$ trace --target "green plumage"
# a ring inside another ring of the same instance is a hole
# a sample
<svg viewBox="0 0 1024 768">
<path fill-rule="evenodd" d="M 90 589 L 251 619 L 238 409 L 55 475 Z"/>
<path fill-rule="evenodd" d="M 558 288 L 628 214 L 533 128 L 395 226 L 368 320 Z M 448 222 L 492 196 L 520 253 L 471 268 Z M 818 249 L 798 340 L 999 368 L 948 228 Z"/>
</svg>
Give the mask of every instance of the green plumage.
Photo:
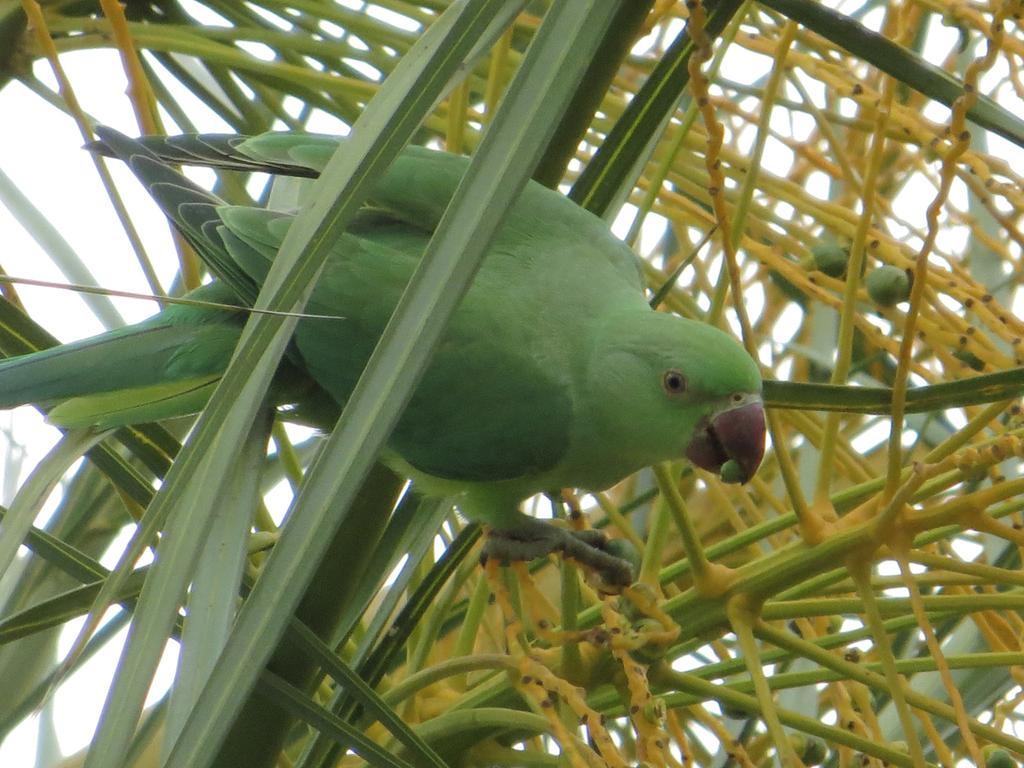
<svg viewBox="0 0 1024 768">
<path fill-rule="evenodd" d="M 686 455 L 715 472 L 729 459 L 738 459 L 748 477 L 760 460 L 764 431 L 757 366 L 731 337 L 703 324 L 652 311 L 644 298 L 635 256 L 600 221 L 558 193 L 530 183 L 514 205 L 388 443 L 388 460 L 433 493 L 461 493 L 461 506 L 472 516 L 513 531 L 523 524 L 517 503 L 532 493 L 569 486 L 600 490 L 648 463 Z M 343 237 L 334 243 L 306 311 L 339 319 L 301 319 L 273 391 L 280 405 L 290 405 L 324 391 L 342 408 L 465 170 L 468 159 L 412 147 L 393 163 Z M 139 325 L 0 364 L 0 406 L 67 401 L 50 414 L 56 423 L 113 425 L 186 413 L 199 409 L 228 362 L 244 318 L 244 313 L 175 305 Z M 136 142 L 106 130 L 100 149 L 124 158 L 206 262 L 217 281 L 194 296 L 224 303 L 251 303 L 292 221 L 292 213 L 226 205 L 174 172 Z M 150 150 L 170 160 L 305 176 L 315 176 L 337 146 L 337 139 L 295 134 L 270 134 L 243 141 L 237 137 L 184 137 L 146 142 Z"/>
</svg>

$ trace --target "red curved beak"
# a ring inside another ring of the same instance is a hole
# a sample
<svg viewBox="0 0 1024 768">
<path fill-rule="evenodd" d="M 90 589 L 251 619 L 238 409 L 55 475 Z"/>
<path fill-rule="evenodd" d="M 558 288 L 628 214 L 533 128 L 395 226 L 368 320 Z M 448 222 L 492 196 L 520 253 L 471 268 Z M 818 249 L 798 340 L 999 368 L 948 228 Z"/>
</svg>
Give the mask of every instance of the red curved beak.
<svg viewBox="0 0 1024 768">
<path fill-rule="evenodd" d="M 726 461 L 733 460 L 738 464 L 743 472 L 740 482 L 748 482 L 758 468 L 764 455 L 766 430 L 764 410 L 760 401 L 755 401 L 724 411 L 698 424 L 697 429 L 686 450 L 686 456 L 695 466 L 719 474 Z"/>
</svg>

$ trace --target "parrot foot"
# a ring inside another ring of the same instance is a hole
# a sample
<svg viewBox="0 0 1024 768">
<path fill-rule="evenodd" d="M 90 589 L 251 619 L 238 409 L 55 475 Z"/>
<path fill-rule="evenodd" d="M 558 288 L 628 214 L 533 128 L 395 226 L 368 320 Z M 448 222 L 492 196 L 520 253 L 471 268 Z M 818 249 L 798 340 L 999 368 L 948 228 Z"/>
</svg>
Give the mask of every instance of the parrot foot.
<svg viewBox="0 0 1024 768">
<path fill-rule="evenodd" d="M 513 561 L 529 561 L 554 553 L 560 553 L 595 571 L 601 578 L 603 591 L 616 592 L 632 583 L 634 578 L 633 566 L 629 561 L 611 553 L 609 545 L 612 541 L 598 530 L 569 530 L 524 515 L 516 528 L 491 529 L 481 554 L 481 562 L 485 563 L 492 558 L 503 564 Z"/>
</svg>

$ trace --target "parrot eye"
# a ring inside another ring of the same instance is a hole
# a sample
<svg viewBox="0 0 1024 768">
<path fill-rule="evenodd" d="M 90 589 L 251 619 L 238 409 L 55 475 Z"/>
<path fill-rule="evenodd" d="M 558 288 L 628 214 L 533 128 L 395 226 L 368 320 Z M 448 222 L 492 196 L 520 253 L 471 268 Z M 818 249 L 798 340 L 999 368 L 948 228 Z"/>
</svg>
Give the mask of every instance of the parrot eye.
<svg viewBox="0 0 1024 768">
<path fill-rule="evenodd" d="M 678 395 L 686 392 L 687 384 L 685 376 L 680 371 L 673 369 L 666 371 L 663 377 L 662 386 L 666 393 L 670 395 Z"/>
</svg>

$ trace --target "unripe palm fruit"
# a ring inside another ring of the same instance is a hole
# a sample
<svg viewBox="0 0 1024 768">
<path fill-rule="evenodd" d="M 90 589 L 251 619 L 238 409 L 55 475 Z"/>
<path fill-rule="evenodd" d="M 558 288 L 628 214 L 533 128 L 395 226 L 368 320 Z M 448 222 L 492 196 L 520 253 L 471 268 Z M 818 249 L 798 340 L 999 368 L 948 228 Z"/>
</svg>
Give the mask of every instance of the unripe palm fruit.
<svg viewBox="0 0 1024 768">
<path fill-rule="evenodd" d="M 869 296 L 877 305 L 884 307 L 890 307 L 909 298 L 911 287 L 911 276 L 908 271 L 889 265 L 884 265 L 869 273 L 865 280 L 865 286 Z"/>
<path fill-rule="evenodd" d="M 816 269 L 832 278 L 841 278 L 846 272 L 849 259 L 849 249 L 845 248 L 834 242 L 821 242 L 812 247 L 811 251 Z"/>
</svg>

